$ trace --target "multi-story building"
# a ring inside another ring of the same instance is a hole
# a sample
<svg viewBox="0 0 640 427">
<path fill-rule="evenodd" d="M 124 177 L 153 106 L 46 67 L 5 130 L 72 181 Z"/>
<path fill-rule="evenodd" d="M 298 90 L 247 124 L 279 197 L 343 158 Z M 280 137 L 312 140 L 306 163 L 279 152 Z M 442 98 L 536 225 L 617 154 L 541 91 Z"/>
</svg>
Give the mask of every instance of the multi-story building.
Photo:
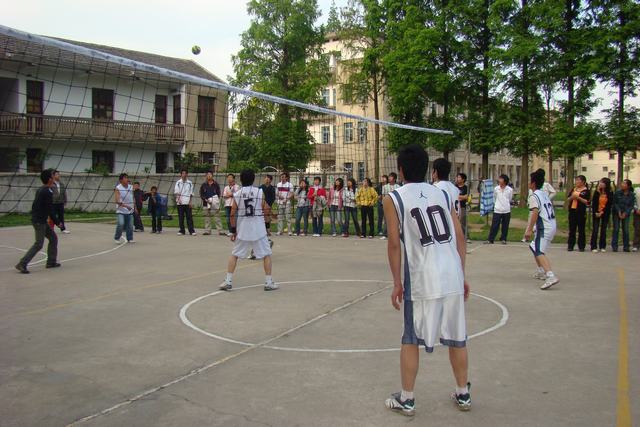
<svg viewBox="0 0 640 427">
<path fill-rule="evenodd" d="M 603 150 L 599 150 L 581 157 L 576 160 L 576 166 L 575 175 L 585 175 L 588 182 L 594 182 L 599 180 L 604 177 L 608 177 L 614 184 L 618 179 L 618 153 L 611 151 Z M 626 154 L 624 159 L 623 174 L 623 179 L 629 179 L 635 184 L 640 182 L 640 149 Z"/>
<path fill-rule="evenodd" d="M 339 116 L 322 115 L 312 119 L 309 129 L 314 138 L 315 148 L 315 156 L 309 164 L 306 172 L 310 174 L 323 173 L 329 175 L 348 174 L 359 180 L 369 177 L 376 181 L 374 164 L 375 160 L 374 125 L 363 121 L 359 121 Z M 343 90 L 349 71 L 345 61 L 357 60 L 358 53 L 347 47 L 344 42 L 333 34 L 329 34 L 323 47 L 324 54 L 328 56 L 332 77 L 330 84 L 323 90 L 322 95 L 325 104 L 334 111 L 374 118 L 374 104 L 371 99 L 355 99 Z M 452 174 L 465 171 L 470 181 L 477 181 L 482 178 L 482 156 L 470 152 L 464 146 L 448 154 L 452 165 Z M 521 159 L 512 156 L 505 150 L 489 155 L 489 177 L 495 179 L 502 174 L 510 176 L 517 189 L 520 179 Z M 379 160 L 380 174 L 387 174 L 392 171 L 396 171 L 396 157 L 389 153 L 385 126 L 380 126 Z M 383 88 L 379 101 L 379 119 L 391 121 Z M 548 171 L 548 162 L 539 157 L 533 157 L 528 167 L 532 170 L 540 167 Z M 558 182 L 562 164 L 554 160 L 550 179 L 554 182 Z M 441 156 L 440 152 L 430 149 L 429 154 L 431 160 Z M 441 113 L 441 106 L 434 104 L 429 107 Z"/>
<path fill-rule="evenodd" d="M 168 77 L 164 74 L 147 72 L 83 55 L 68 49 L 0 35 L 0 172 L 37 172 L 45 168 L 55 168 L 64 173 L 93 172 L 143 174 L 164 173 L 172 170 L 175 156 L 193 152 L 202 163 L 210 164 L 213 170 L 226 168 L 228 131 L 227 92 Z M 68 43 L 155 66 L 207 79 L 221 81 L 194 61 L 75 41 L 61 40 Z"/>
</svg>

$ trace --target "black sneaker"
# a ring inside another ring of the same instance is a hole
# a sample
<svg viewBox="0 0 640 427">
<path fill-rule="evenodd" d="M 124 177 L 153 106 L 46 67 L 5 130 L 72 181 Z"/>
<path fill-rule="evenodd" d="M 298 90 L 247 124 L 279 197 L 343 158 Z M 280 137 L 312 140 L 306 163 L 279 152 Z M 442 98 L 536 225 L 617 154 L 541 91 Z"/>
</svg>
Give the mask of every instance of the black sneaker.
<svg viewBox="0 0 640 427">
<path fill-rule="evenodd" d="M 61 267 L 61 264 L 56 262 L 57 263 L 46 264 L 46 268 L 56 268 Z"/>
<path fill-rule="evenodd" d="M 30 273 L 24 265 L 20 263 L 19 263 L 15 265 L 15 267 L 20 273 L 24 274 L 28 274 Z"/>
<path fill-rule="evenodd" d="M 415 399 L 408 399 L 404 401 L 401 400 L 401 392 L 397 392 L 392 394 L 389 398 L 385 400 L 385 407 L 393 411 L 401 414 L 407 416 L 415 416 Z"/>
<path fill-rule="evenodd" d="M 467 383 L 468 392 L 464 394 L 460 394 L 452 393 L 451 398 L 457 405 L 459 410 L 464 411 L 469 411 L 471 408 L 470 387 L 470 383 Z"/>
</svg>

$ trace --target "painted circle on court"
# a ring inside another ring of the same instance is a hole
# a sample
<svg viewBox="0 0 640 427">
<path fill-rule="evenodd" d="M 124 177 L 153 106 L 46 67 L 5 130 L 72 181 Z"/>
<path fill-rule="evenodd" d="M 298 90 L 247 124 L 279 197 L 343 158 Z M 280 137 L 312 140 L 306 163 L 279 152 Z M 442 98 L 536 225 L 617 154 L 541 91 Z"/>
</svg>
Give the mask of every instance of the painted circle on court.
<svg viewBox="0 0 640 427">
<path fill-rule="evenodd" d="M 287 347 L 241 341 L 209 332 L 193 324 L 188 317 L 188 310 L 194 305 L 208 298 L 229 292 L 218 290 L 194 299 L 182 306 L 179 312 L 180 319 L 184 325 L 201 334 L 217 340 L 249 347 L 258 347 L 281 351 L 298 352 L 333 353 L 359 353 L 392 352 L 399 351 L 400 347 L 386 348 L 332 349 Z M 321 319 L 333 313 L 377 294 L 390 287 L 391 282 L 359 279 L 323 279 L 321 280 L 295 281 L 279 282 L 279 285 L 299 285 L 325 283 L 353 283 L 372 282 L 387 283 L 388 285 L 376 291 L 356 299 L 349 303 L 338 307 L 313 319 L 295 327 L 295 330 Z M 493 332 L 506 324 L 509 318 L 509 312 L 506 306 L 492 298 L 472 292 L 471 295 L 491 303 L 498 307 L 501 312 L 501 319 L 490 327 L 468 336 L 468 340 Z M 241 287 L 233 288 L 233 292 L 265 286 L 261 283 Z M 267 339 L 268 343 L 274 339 Z M 440 346 L 440 342 L 435 345 Z"/>
</svg>

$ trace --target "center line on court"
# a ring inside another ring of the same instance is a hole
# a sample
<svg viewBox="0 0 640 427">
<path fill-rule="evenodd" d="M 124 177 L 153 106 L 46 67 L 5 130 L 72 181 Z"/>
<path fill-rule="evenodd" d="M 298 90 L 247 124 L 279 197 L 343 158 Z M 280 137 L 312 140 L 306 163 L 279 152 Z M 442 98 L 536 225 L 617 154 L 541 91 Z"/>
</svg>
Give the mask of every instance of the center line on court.
<svg viewBox="0 0 640 427">
<path fill-rule="evenodd" d="M 99 412 L 82 418 L 72 422 L 69 426 L 86 422 L 104 415 L 106 415 L 118 409 L 133 403 L 148 396 L 185 380 L 238 357 L 246 353 L 269 344 L 285 336 L 341 310 L 345 309 L 357 303 L 391 288 L 392 284 L 386 286 L 349 301 L 324 313 L 318 315 L 306 321 L 258 343 L 251 345 L 235 353 L 217 360 L 199 368 L 193 370 L 188 373 L 162 385 L 147 390 Z"/>
</svg>

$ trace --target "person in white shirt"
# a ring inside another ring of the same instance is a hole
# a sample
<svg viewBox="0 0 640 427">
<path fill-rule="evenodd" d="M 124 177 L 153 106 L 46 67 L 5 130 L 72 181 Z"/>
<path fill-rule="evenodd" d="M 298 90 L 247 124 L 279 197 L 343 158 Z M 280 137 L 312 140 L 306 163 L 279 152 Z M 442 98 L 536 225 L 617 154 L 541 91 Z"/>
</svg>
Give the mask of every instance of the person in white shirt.
<svg viewBox="0 0 640 427">
<path fill-rule="evenodd" d="M 634 190 L 635 196 L 635 202 L 633 218 L 634 237 L 633 242 L 632 252 L 638 252 L 640 249 L 640 187 L 636 187 Z"/>
<path fill-rule="evenodd" d="M 190 235 L 195 236 L 196 234 L 193 223 L 192 210 L 193 187 L 193 183 L 187 179 L 188 173 L 187 169 L 182 169 L 180 173 L 181 177 L 176 183 L 174 188 L 174 192 L 179 218 L 179 230 L 178 235 L 185 235 L 185 226 L 184 222 L 186 216 L 187 225 Z"/>
<path fill-rule="evenodd" d="M 126 239 L 128 243 L 135 243 L 133 239 L 133 214 L 136 210 L 134 200 L 133 191 L 133 186 L 129 184 L 129 179 L 127 173 L 122 173 L 119 177 L 119 183 L 114 190 L 116 206 L 117 222 L 114 239 L 117 244 L 121 243 L 122 230 L 124 230 L 126 235 Z"/>
<path fill-rule="evenodd" d="M 260 188 L 253 186 L 256 174 L 251 170 L 243 170 L 240 176 L 242 188 L 233 195 L 232 208 L 230 217 L 231 225 L 231 241 L 235 243 L 232 253 L 229 259 L 226 279 L 220 287 L 221 290 L 228 291 L 232 289 L 232 283 L 233 275 L 236 269 L 238 258 L 246 258 L 251 250 L 256 258 L 264 260 L 265 281 L 264 290 L 269 291 L 278 289 L 278 285 L 273 281 L 272 276 L 271 246 L 267 236 L 266 221 L 270 216 L 270 208 L 265 200 L 263 192 Z"/>
<path fill-rule="evenodd" d="M 513 190 L 509 185 L 509 177 L 503 174 L 499 176 L 498 183 L 499 185 L 494 188 L 494 209 L 491 228 L 488 238 L 487 243 L 493 244 L 499 228 L 501 228 L 501 235 L 500 239 L 503 244 L 507 244 L 507 239 L 511 213 L 511 203 L 513 196 Z"/>
<path fill-rule="evenodd" d="M 439 158 L 433 161 L 432 181 L 434 186 L 446 192 L 449 198 L 450 202 L 454 204 L 455 210 L 459 217 L 459 205 L 458 200 L 460 192 L 456 185 L 449 181 L 449 176 L 451 168 L 451 163 L 444 158 Z"/>
<path fill-rule="evenodd" d="M 397 174 L 394 172 L 392 172 L 388 175 L 386 184 L 382 185 L 381 190 L 381 200 L 385 200 L 383 198 L 400 187 L 397 183 Z M 387 234 L 386 221 L 383 221 L 383 225 L 382 236 L 379 238 L 382 240 L 387 240 Z M 384 216 L 384 213 L 382 209 L 382 216 Z"/>
<path fill-rule="evenodd" d="M 278 208 L 278 230 L 277 235 L 282 235 L 284 232 L 285 221 L 288 229 L 289 236 L 292 236 L 293 232 L 293 215 L 292 217 L 293 207 L 294 187 L 292 183 L 289 182 L 289 172 L 283 172 L 280 176 L 280 181 L 277 185 L 276 192 L 276 200 Z"/>
<path fill-rule="evenodd" d="M 227 224 L 227 227 L 229 231 L 228 234 L 230 237 L 231 233 L 231 213 L 233 202 L 233 197 L 236 192 L 240 190 L 240 187 L 236 184 L 235 180 L 235 176 L 232 174 L 227 174 L 227 184 L 224 188 L 223 193 L 224 204 Z"/>
</svg>

